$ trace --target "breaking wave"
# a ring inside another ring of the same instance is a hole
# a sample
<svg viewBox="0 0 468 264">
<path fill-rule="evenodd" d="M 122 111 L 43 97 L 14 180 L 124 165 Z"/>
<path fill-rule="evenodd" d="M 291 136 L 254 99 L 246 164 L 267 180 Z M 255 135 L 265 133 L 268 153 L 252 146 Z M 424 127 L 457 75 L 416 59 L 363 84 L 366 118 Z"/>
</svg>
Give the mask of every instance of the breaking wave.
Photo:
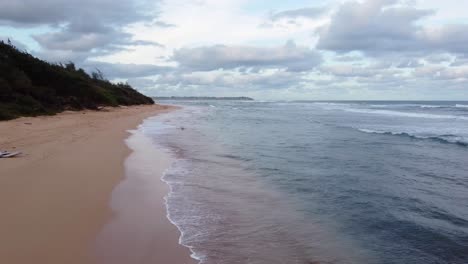
<svg viewBox="0 0 468 264">
<path fill-rule="evenodd" d="M 374 134 L 390 135 L 397 136 L 402 136 L 412 138 L 414 139 L 429 140 L 437 141 L 443 143 L 456 144 L 461 146 L 468 147 L 468 140 L 463 137 L 451 134 L 437 135 L 419 135 L 414 133 L 404 132 L 400 132 L 386 131 L 367 129 L 361 129 L 363 128 L 359 129 L 358 130 L 365 133 Z"/>
<path fill-rule="evenodd" d="M 407 117 L 414 118 L 438 119 L 449 119 L 468 120 L 468 117 L 464 116 L 450 115 L 437 114 L 421 113 L 413 113 L 396 111 L 386 110 L 379 110 L 359 109 L 342 109 L 348 112 L 360 113 L 369 114 L 375 114 L 391 116 Z"/>
</svg>

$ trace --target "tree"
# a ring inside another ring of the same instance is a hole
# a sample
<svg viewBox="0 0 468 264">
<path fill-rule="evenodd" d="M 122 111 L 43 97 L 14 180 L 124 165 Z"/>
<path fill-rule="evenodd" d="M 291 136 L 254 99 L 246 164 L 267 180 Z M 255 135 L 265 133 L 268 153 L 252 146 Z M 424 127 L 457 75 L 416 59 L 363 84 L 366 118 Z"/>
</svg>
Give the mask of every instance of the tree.
<svg viewBox="0 0 468 264">
<path fill-rule="evenodd" d="M 103 73 L 97 68 L 96 67 L 96 71 L 92 72 L 92 78 L 96 80 L 100 80 L 102 81 L 106 80 Z"/>
<path fill-rule="evenodd" d="M 65 64 L 65 68 L 70 71 L 72 72 L 76 71 L 76 68 L 74 63 L 73 62 L 69 62 Z"/>
</svg>

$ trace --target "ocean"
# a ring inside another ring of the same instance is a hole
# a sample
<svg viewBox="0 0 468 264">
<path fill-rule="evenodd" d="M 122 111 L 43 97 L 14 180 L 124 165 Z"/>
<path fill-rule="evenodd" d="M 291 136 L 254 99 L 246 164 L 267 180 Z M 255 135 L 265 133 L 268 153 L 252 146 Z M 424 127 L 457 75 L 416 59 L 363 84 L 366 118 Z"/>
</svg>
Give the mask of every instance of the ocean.
<svg viewBox="0 0 468 264">
<path fill-rule="evenodd" d="M 147 119 L 139 130 L 173 157 L 174 162 L 163 178 L 171 190 L 166 199 L 169 219 L 180 229 L 182 236 L 180 242 L 191 249 L 194 257 L 204 264 L 280 264 L 354 263 L 457 264 L 468 263 L 468 102 L 312 102 L 306 101 L 284 102 L 238 101 L 164 101 L 184 108 L 172 113 Z"/>
</svg>

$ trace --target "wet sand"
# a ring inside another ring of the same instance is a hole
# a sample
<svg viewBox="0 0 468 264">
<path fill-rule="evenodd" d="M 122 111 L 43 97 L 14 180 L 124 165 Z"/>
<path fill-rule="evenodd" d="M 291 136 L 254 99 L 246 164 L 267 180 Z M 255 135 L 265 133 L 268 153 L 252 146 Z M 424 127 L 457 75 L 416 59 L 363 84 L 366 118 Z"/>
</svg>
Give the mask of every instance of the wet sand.
<svg viewBox="0 0 468 264">
<path fill-rule="evenodd" d="M 124 142 L 129 135 L 127 130 L 136 128 L 144 118 L 172 110 L 166 106 L 140 106 L 104 110 L 100 111 L 68 112 L 48 117 L 22 118 L 0 123 L 0 150 L 21 151 L 25 154 L 15 159 L 0 159 L 0 263 L 21 264 L 31 263 L 42 264 L 66 264 L 104 263 L 98 256 L 102 254 L 96 246 L 96 237 L 120 214 L 110 209 L 110 201 L 113 190 L 125 177 L 124 161 L 131 152 Z M 189 257 L 190 251 L 178 244 L 179 232 L 160 211 L 150 227 L 157 229 L 157 236 L 152 238 L 153 252 L 152 263 L 194 263 Z M 166 185 L 161 181 L 154 202 L 164 209 L 162 197 L 167 193 Z M 162 173 L 165 168 L 159 167 L 155 174 Z M 167 162 L 162 162 L 157 166 L 166 166 Z"/>
<path fill-rule="evenodd" d="M 150 138 L 139 130 L 126 140 L 128 145 L 133 151 L 126 161 L 126 177 L 114 190 L 112 195 L 111 206 L 116 215 L 109 224 L 107 224 L 98 237 L 96 249 L 100 260 L 99 263 L 112 264 L 143 263 L 152 264 L 165 263 L 197 263 L 182 251 L 178 262 L 174 262 L 174 253 L 172 249 L 173 245 L 179 243 L 178 237 L 171 235 L 179 232 L 176 226 L 168 223 L 166 205 L 162 202 L 169 189 L 168 185 L 161 181 L 161 177 L 172 161 L 169 155 L 156 147 Z M 161 223 L 167 223 L 165 227 L 161 229 Z"/>
</svg>

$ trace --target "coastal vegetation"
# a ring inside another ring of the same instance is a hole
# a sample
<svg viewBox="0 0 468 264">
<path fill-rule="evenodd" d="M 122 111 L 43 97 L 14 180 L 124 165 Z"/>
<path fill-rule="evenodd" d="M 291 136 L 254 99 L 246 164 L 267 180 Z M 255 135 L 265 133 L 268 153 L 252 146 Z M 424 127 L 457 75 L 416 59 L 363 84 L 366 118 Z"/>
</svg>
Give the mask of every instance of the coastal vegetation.
<svg viewBox="0 0 468 264">
<path fill-rule="evenodd" d="M 126 83 L 113 83 L 106 79 L 99 69 L 89 75 L 82 69 L 77 67 L 71 62 L 64 64 L 55 64 L 38 59 L 27 52 L 20 50 L 9 42 L 0 41 L 0 120 L 12 119 L 23 116 L 49 115 L 68 110 L 98 109 L 103 106 L 111 106 L 149 104 L 154 104 L 154 100 L 138 92 Z"/>
</svg>

